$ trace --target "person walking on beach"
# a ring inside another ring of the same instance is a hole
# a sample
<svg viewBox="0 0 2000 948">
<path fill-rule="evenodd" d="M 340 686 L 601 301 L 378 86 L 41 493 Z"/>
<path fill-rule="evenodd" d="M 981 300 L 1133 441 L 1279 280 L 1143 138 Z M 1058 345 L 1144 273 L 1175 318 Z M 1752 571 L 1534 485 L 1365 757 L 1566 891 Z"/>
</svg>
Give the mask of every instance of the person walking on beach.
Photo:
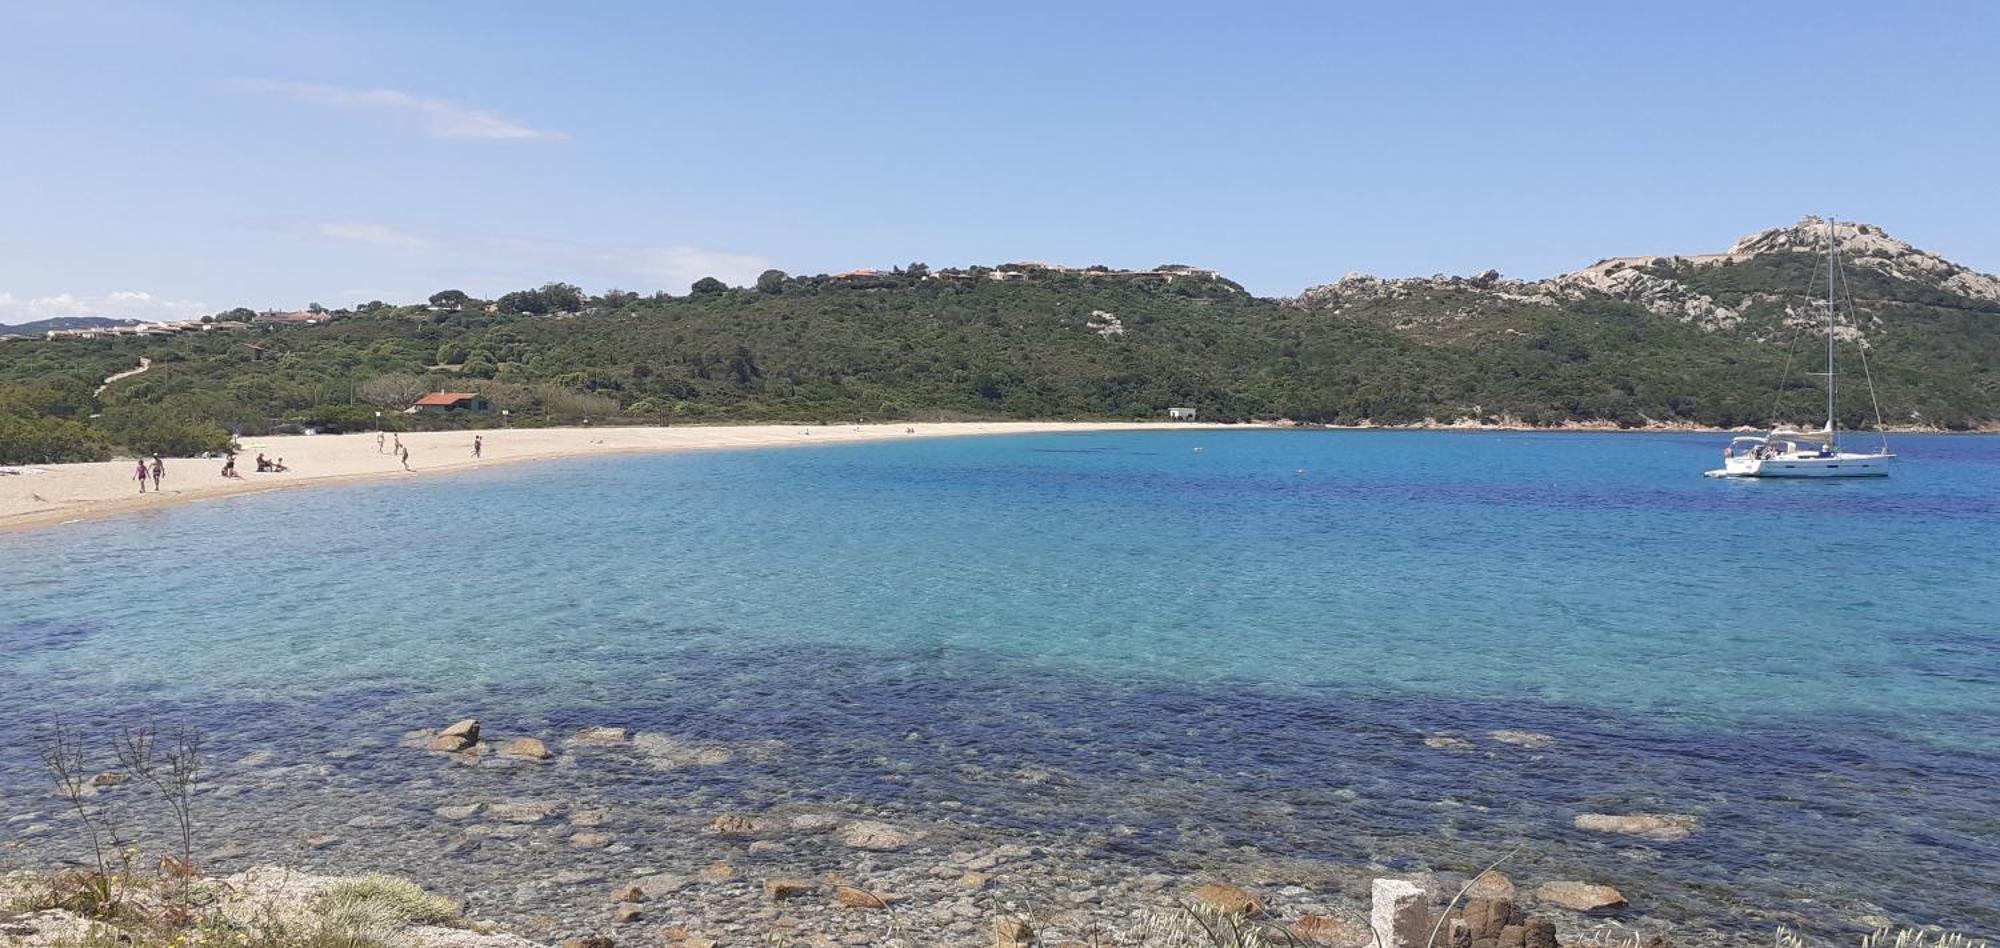
<svg viewBox="0 0 2000 948">
<path fill-rule="evenodd" d="M 145 460 L 142 458 L 137 461 L 136 476 L 139 486 L 139 491 L 142 495 L 146 491 L 149 474 L 149 469 Z"/>
<path fill-rule="evenodd" d="M 378 454 L 386 453 L 385 440 L 385 434 L 378 430 L 376 441 L 377 443 Z"/>
<path fill-rule="evenodd" d="M 481 457 L 483 446 L 483 439 L 481 435 L 476 435 L 472 447 L 472 454 L 473 458 L 477 459 Z"/>
<path fill-rule="evenodd" d="M 393 441 L 393 447 L 391 453 L 399 457 L 403 456 L 405 452 L 404 446 L 400 440 L 400 434 L 392 435 Z"/>
<path fill-rule="evenodd" d="M 398 455 L 404 470 L 409 471 L 413 470 L 409 464 L 409 450 L 401 444 L 398 438 L 397 449 Z"/>
<path fill-rule="evenodd" d="M 151 474 L 155 492 L 163 491 L 165 470 L 163 461 L 159 454 L 155 453 L 151 460 Z"/>
</svg>

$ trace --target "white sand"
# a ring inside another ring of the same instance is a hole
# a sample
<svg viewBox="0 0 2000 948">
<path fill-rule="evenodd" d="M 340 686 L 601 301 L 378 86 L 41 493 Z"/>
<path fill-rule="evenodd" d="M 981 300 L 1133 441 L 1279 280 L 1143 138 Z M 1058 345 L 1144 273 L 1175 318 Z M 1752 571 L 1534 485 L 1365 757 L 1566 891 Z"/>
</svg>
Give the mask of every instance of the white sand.
<svg viewBox="0 0 2000 948">
<path fill-rule="evenodd" d="M 166 459 L 166 491 L 139 493 L 132 460 L 0 469 L 28 471 L 21 474 L 0 474 L 0 530 L 39 526 L 150 510 L 175 503 L 300 486 L 331 484 L 361 479 L 421 477 L 513 462 L 624 453 L 787 446 L 930 437 L 1204 427 L 1180 423 L 914 423 L 820 426 L 795 425 L 553 428 L 411 433 L 399 435 L 409 450 L 411 472 L 405 472 L 395 455 L 377 452 L 375 433 L 245 438 L 236 464 L 241 479 L 223 479 L 220 459 Z M 289 472 L 258 474 L 254 462 L 260 452 L 273 459 L 284 458 Z M 484 437 L 483 457 L 471 458 L 474 434 Z"/>
</svg>

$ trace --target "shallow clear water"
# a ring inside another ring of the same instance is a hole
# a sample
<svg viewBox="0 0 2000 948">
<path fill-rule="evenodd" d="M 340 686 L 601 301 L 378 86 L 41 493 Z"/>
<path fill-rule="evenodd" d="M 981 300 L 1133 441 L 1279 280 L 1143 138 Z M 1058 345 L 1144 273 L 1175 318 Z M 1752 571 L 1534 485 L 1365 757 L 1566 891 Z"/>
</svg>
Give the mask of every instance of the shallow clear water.
<svg viewBox="0 0 2000 948">
<path fill-rule="evenodd" d="M 993 438 L 563 462 L 411 482 L 286 492 L 171 508 L 154 515 L 0 536 L 0 733 L 28 735 L 55 715 L 102 720 L 143 711 L 201 723 L 218 747 L 245 749 L 278 735 L 330 748 L 474 713 L 496 730 L 557 735 L 584 724 L 615 723 L 739 746 L 782 741 L 784 755 L 674 777 L 673 791 L 744 805 L 819 799 L 918 809 L 947 798 L 995 830 L 1110 835 L 1109 857 L 1188 865 L 1219 849 L 1393 866 L 1472 864 L 1523 840 L 1520 876 L 1586 873 L 1643 894 L 1649 912 L 1715 924 L 1801 912 L 1810 899 L 1991 931 L 2000 925 L 1992 881 L 2000 876 L 2000 438 L 1906 437 L 1891 481 L 1834 483 L 1708 481 L 1722 437 L 1669 435 L 1190 431 Z M 1690 841 L 1662 844 L 1572 830 L 1577 812 L 1696 813 L 1705 827 Z M 0 746 L 0 799 L 27 800 L 40 776 L 26 740 Z M 407 766 L 354 768 L 349 791 L 402 785 Z M 1538 751 L 1490 741 L 1494 728 L 1546 732 L 1556 743 Z M 1425 746 L 1442 731 L 1474 741 L 1471 753 Z"/>
</svg>

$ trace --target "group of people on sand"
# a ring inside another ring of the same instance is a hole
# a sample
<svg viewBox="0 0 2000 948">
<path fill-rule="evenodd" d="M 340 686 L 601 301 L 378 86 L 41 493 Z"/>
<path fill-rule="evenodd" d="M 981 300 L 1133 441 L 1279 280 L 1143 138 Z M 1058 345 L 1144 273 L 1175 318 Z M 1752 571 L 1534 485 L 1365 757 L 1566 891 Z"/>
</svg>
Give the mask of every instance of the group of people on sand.
<svg viewBox="0 0 2000 948">
<path fill-rule="evenodd" d="M 282 473 L 290 470 L 282 457 L 272 460 L 267 457 L 260 451 L 255 460 L 257 473 Z M 236 466 L 236 454 L 231 452 L 225 455 L 225 462 L 220 471 L 221 476 L 226 479 L 240 479 L 241 475 Z"/>
<path fill-rule="evenodd" d="M 413 471 L 409 463 L 409 448 L 401 442 L 400 434 L 388 434 L 378 431 L 376 440 L 378 453 L 390 453 L 397 457 L 406 471 Z M 476 459 L 481 458 L 483 454 L 483 436 L 475 434 L 472 445 L 471 456 Z"/>
<path fill-rule="evenodd" d="M 378 453 L 390 453 L 398 458 L 405 471 L 412 471 L 409 462 L 409 450 L 400 440 L 400 434 L 386 435 L 382 432 L 378 431 L 376 440 Z M 394 439 L 392 444 L 389 439 Z"/>
<path fill-rule="evenodd" d="M 149 482 L 156 492 L 164 490 L 165 464 L 157 453 L 148 458 L 139 458 L 135 470 L 135 476 L 141 493 L 146 492 Z M 413 471 L 409 463 L 409 450 L 402 442 L 399 434 L 393 435 L 377 432 L 378 453 L 394 453 L 406 471 Z M 282 473 L 290 471 L 282 456 L 272 461 L 260 451 L 256 458 L 256 472 L 261 473 Z M 225 479 L 241 479 L 236 466 L 236 453 L 229 452 L 220 473 Z M 471 456 L 476 459 L 483 456 L 483 436 L 475 435 L 472 445 Z"/>
<path fill-rule="evenodd" d="M 149 458 L 139 458 L 136 463 L 135 478 L 138 482 L 140 493 L 145 494 L 150 480 L 156 493 L 164 490 L 165 466 L 160 456 L 156 453 Z"/>
</svg>

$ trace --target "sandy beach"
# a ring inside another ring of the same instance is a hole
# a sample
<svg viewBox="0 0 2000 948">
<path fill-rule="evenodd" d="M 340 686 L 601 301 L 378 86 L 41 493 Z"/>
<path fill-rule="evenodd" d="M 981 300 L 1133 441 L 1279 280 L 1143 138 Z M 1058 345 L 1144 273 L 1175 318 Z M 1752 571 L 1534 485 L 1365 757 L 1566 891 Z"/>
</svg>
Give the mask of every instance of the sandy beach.
<svg viewBox="0 0 2000 948">
<path fill-rule="evenodd" d="M 239 480 L 220 477 L 221 459 L 168 458 L 165 491 L 138 492 L 131 458 L 95 463 L 0 467 L 0 477 L 0 530 L 30 528 L 157 509 L 171 504 L 280 489 L 371 479 L 422 477 L 516 462 L 616 454 L 775 447 L 917 438 L 1151 429 L 1168 427 L 1160 423 L 1048 422 L 960 422 L 820 426 L 791 424 L 669 427 L 587 427 L 403 433 L 398 436 L 409 451 L 409 472 L 392 453 L 378 452 L 375 433 L 254 437 L 244 439 L 238 461 Z M 254 460 L 260 454 L 285 461 L 288 472 L 256 473 Z M 471 457 L 474 435 L 484 438 L 481 458 Z M 1213 427 L 1176 424 L 1173 428 Z"/>
</svg>

